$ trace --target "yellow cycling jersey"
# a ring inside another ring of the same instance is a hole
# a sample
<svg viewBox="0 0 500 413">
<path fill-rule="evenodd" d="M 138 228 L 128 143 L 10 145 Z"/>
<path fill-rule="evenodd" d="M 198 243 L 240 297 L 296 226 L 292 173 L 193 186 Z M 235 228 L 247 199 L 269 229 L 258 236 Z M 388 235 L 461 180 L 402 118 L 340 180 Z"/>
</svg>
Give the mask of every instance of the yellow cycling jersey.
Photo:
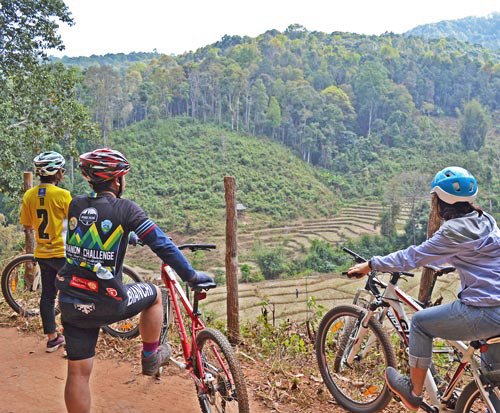
<svg viewBox="0 0 500 413">
<path fill-rule="evenodd" d="M 20 219 L 20 223 L 25 226 L 33 226 L 35 231 L 36 243 L 36 248 L 34 254 L 36 258 L 61 258 L 65 256 L 65 243 L 63 237 L 64 220 L 68 215 L 68 210 L 71 199 L 70 192 L 51 184 L 42 183 L 25 192 L 22 203 Z"/>
</svg>

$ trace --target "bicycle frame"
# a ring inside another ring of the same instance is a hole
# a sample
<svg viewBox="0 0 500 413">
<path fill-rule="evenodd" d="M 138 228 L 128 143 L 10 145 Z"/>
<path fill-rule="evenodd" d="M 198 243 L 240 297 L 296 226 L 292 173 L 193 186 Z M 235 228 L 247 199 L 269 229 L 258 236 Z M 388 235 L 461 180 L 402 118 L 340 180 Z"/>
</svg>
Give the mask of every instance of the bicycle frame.
<svg viewBox="0 0 500 413">
<path fill-rule="evenodd" d="M 168 265 L 163 262 L 161 272 L 161 277 L 167 289 L 174 311 L 174 319 L 177 325 L 183 351 L 185 363 L 180 362 L 172 358 L 170 360 L 176 364 L 179 368 L 188 370 L 191 376 L 195 381 L 199 392 L 204 391 L 204 384 L 212 378 L 206 377 L 204 369 L 202 367 L 202 358 L 196 341 L 197 333 L 206 327 L 200 319 L 201 312 L 198 309 L 198 301 L 206 297 L 206 293 L 194 291 L 194 306 L 192 306 L 187 296 L 177 278 L 175 271 Z M 191 321 L 191 344 L 189 341 L 180 310 L 178 296 Z M 230 377 L 227 367 L 212 343 L 211 347 L 225 373 Z M 194 365 L 199 366 L 199 378 L 194 372 Z"/>
<path fill-rule="evenodd" d="M 380 320 L 387 316 L 387 317 L 407 347 L 409 344 L 409 321 L 403 303 L 407 305 L 416 311 L 424 309 L 414 298 L 404 292 L 392 282 L 394 279 L 397 283 L 397 279 L 393 276 L 389 285 L 377 280 L 385 289 L 382 295 L 378 301 L 380 305 L 376 306 L 369 306 L 367 313 L 361 322 L 361 327 L 353 347 L 347 359 L 350 364 L 359 350 L 363 338 L 366 334 L 369 320 L 376 314 L 377 308 L 383 307 L 383 311 L 378 315 Z M 421 408 L 428 412 L 449 412 L 445 405 L 449 401 L 458 382 L 464 373 L 467 366 L 470 364 L 472 374 L 480 392 L 490 412 L 496 412 L 480 378 L 480 367 L 473 356 L 475 348 L 460 341 L 447 340 L 450 344 L 462 354 L 459 364 L 453 376 L 441 396 L 439 396 L 437 386 L 430 369 L 427 372 L 425 383 L 425 388 L 429 396 L 432 406 L 424 402 Z M 377 299 L 371 291 L 366 290 L 362 290 L 357 293 L 355 300 L 359 297 L 361 291 L 365 291 L 372 296 L 372 300 Z M 369 341 L 363 353 L 367 352 L 373 343 Z"/>
</svg>

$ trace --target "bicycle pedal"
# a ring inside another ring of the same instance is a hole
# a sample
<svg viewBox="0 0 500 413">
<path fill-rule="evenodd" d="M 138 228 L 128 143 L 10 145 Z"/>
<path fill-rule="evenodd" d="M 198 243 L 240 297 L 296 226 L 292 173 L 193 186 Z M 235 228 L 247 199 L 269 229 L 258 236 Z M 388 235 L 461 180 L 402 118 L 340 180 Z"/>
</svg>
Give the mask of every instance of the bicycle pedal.
<svg viewBox="0 0 500 413">
<path fill-rule="evenodd" d="M 186 369 L 186 364 L 178 361 L 174 359 L 171 356 L 170 361 L 170 362 L 174 363 L 178 368 L 182 370 Z"/>
</svg>

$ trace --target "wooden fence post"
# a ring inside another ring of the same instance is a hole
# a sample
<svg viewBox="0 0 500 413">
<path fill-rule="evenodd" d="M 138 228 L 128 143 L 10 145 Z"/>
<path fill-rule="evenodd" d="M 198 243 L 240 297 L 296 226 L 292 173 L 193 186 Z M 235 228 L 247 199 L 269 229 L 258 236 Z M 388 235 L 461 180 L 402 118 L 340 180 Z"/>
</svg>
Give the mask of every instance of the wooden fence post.
<svg viewBox="0 0 500 413">
<path fill-rule="evenodd" d="M 25 248 L 27 254 L 34 254 L 35 244 L 34 230 L 25 230 Z M 33 179 L 32 172 L 24 172 L 23 176 L 24 184 L 24 192 L 32 188 L 33 184 Z"/>
<path fill-rule="evenodd" d="M 25 250 L 26 254 L 33 254 L 35 249 L 35 241 L 34 230 L 24 229 L 25 235 Z M 26 266 L 25 281 L 25 288 L 30 289 L 33 284 L 35 272 L 34 271 L 34 267 L 32 263 L 28 263 Z M 33 179 L 32 172 L 24 172 L 23 176 L 24 186 L 24 192 L 32 188 L 33 184 Z"/>
<path fill-rule="evenodd" d="M 427 238 L 430 238 L 439 228 L 441 224 L 441 218 L 438 213 L 438 199 L 437 195 L 433 193 L 432 198 L 427 229 Z M 424 268 L 421 278 L 418 299 L 422 302 L 426 299 L 433 276 L 434 272 L 430 269 Z"/>
<path fill-rule="evenodd" d="M 224 181 L 226 208 L 226 254 L 225 258 L 226 270 L 227 306 L 227 322 L 228 326 L 229 340 L 233 345 L 241 342 L 240 336 L 239 315 L 238 290 L 238 262 L 237 239 L 237 220 L 236 187 L 235 177 L 231 176 L 225 176 Z"/>
</svg>

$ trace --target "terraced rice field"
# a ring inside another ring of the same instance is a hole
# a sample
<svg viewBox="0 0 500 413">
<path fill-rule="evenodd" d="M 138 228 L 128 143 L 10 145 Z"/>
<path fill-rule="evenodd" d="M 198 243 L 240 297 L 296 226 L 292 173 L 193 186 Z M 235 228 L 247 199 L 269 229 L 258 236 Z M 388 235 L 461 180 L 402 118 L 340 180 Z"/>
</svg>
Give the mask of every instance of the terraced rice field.
<svg viewBox="0 0 500 413">
<path fill-rule="evenodd" d="M 351 302 L 357 289 L 363 287 L 363 281 L 354 281 L 338 274 L 311 276 L 303 278 L 267 281 L 253 284 L 239 283 L 239 295 L 240 315 L 243 320 L 254 320 L 266 308 L 268 312 L 268 319 L 278 323 L 283 320 L 304 321 L 313 316 L 307 305 L 308 298 L 314 296 L 318 304 L 328 309 L 337 304 Z M 365 234 L 379 234 L 378 222 L 383 208 L 380 204 L 370 203 L 351 205 L 343 209 L 335 216 L 319 219 L 298 221 L 274 228 L 256 228 L 238 232 L 239 264 L 247 263 L 256 266 L 246 260 L 254 245 L 261 243 L 269 247 L 281 245 L 292 254 L 299 256 L 307 250 L 315 238 L 335 244 L 343 243 L 347 238 L 355 238 Z M 226 286 L 221 286 L 207 294 L 208 298 L 201 303 L 207 314 L 217 318 L 225 318 L 226 310 Z M 446 301 L 453 299 L 458 287 L 458 277 L 451 275 L 438 281 L 434 296 L 438 297 L 441 293 Z M 401 289 L 417 297 L 420 279 L 419 275 L 400 284 Z M 217 254 L 216 261 L 223 262 L 225 241 L 223 237 L 208 240 L 218 245 L 218 249 L 209 255 Z M 409 210 L 403 209 L 397 228 L 401 231 L 408 218 Z M 151 277 L 154 273 L 140 271 L 145 278 Z M 214 273 L 217 268 L 212 268 L 207 272 Z"/>
<path fill-rule="evenodd" d="M 313 295 L 317 302 L 328 310 L 335 305 L 352 302 L 353 297 L 358 288 L 363 288 L 364 280 L 350 280 L 340 275 L 325 275 L 293 279 L 269 281 L 252 284 L 239 284 L 239 306 L 241 320 L 255 320 L 266 307 L 269 321 L 273 320 L 273 311 L 276 325 L 284 320 L 297 321 L 304 321 L 315 317 L 307 307 L 308 298 Z M 206 313 L 216 318 L 225 318 L 226 310 L 226 288 L 223 286 L 211 291 L 206 300 L 202 301 L 202 307 Z M 453 273 L 438 280 L 434 289 L 433 300 L 442 295 L 445 303 L 455 299 L 459 286 L 458 276 Z M 416 273 L 414 278 L 409 278 L 407 282 L 401 281 L 399 285 L 406 292 L 414 297 L 418 296 L 420 273 Z M 381 278 L 387 281 L 386 275 Z"/>
<path fill-rule="evenodd" d="M 376 234 L 380 232 L 378 224 L 383 208 L 379 203 L 363 203 L 344 208 L 335 216 L 311 220 L 298 221 L 283 226 L 272 228 L 260 228 L 249 230 L 238 235 L 239 249 L 244 253 L 252 248 L 255 244 L 260 242 L 267 246 L 283 246 L 286 250 L 299 253 L 308 249 L 313 239 L 319 239 L 335 245 L 343 242 L 348 238 L 355 238 L 365 234 Z M 402 229 L 408 217 L 408 210 L 404 208 L 398 223 L 398 229 Z"/>
</svg>

